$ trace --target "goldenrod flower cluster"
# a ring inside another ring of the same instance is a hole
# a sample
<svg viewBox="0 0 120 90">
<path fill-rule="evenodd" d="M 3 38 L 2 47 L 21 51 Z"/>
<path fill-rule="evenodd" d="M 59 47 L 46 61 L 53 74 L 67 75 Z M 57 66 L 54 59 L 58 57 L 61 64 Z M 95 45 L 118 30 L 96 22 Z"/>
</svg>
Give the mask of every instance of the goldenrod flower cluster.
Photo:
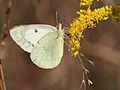
<svg viewBox="0 0 120 90">
<path fill-rule="evenodd" d="M 76 56 L 79 52 L 80 48 L 81 50 L 80 41 L 83 36 L 83 32 L 88 28 L 91 28 L 96 27 L 96 23 L 97 25 L 100 21 L 107 20 L 112 13 L 112 7 L 110 6 L 103 6 L 103 7 L 95 9 L 92 11 L 89 6 L 87 9 L 88 10 L 85 10 L 83 9 L 78 12 L 77 12 L 79 16 L 78 18 L 74 19 L 70 26 L 69 33 L 71 38 L 69 42 L 69 50 L 71 51 L 72 55 L 72 56 L 76 57 Z M 84 3 L 84 5 L 85 5 L 92 4 L 90 3 L 94 0 L 82 0 L 87 2 L 85 3 L 87 4 Z M 89 1 L 89 4 L 88 2 Z"/>
</svg>

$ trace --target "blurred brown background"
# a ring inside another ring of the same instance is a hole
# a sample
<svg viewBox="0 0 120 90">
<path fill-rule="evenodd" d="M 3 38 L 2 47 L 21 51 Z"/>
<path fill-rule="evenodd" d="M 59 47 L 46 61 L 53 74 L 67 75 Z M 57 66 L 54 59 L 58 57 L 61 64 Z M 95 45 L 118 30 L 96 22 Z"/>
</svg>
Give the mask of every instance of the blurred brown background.
<svg viewBox="0 0 120 90">
<path fill-rule="evenodd" d="M 65 46 L 65 51 L 63 59 L 61 63 L 57 68 L 50 70 L 44 70 L 39 68 L 32 63 L 29 57 L 29 54 L 23 51 L 20 47 L 15 44 L 9 35 L 9 33 L 7 33 L 3 39 L 2 38 L 2 42 L 4 42 L 3 48 L 0 48 L 0 56 L 2 63 L 6 85 L 7 90 L 79 90 L 82 78 L 82 71 L 81 66 L 79 60 L 75 59 L 72 58 L 67 50 L 67 46 Z M 87 90 L 120 90 L 120 42 L 120 24 L 117 24 L 113 19 L 109 19 L 111 20 L 104 21 L 99 24 L 94 30 L 87 30 L 85 33 L 85 37 L 82 41 L 82 48 L 81 52 L 85 54 L 90 60 L 94 61 L 95 65 L 94 67 L 93 67 L 85 61 L 85 66 L 87 67 L 90 72 L 89 76 L 92 81 L 94 84 L 90 86 L 87 87 Z M 58 13 L 58 21 L 63 22 L 64 26 L 68 25 L 73 19 L 73 18 L 77 16 L 76 13 L 80 9 L 79 6 L 79 0 L 12 0 L 12 7 L 10 16 L 11 18 L 11 27 L 22 24 L 39 23 L 44 23 L 56 26 L 56 22 L 55 20 L 56 14 L 56 10 Z M 0 0 L 0 30 L 2 30 L 3 23 L 5 18 L 5 11 L 7 6 L 8 0 Z M 105 5 L 106 4 L 113 5 L 120 1 L 118 0 L 104 0 L 104 3 L 99 3 L 98 5 L 95 1 L 92 8 L 98 7 L 104 4 Z M 0 33 L 2 34 L 6 34 L 6 33 Z"/>
</svg>

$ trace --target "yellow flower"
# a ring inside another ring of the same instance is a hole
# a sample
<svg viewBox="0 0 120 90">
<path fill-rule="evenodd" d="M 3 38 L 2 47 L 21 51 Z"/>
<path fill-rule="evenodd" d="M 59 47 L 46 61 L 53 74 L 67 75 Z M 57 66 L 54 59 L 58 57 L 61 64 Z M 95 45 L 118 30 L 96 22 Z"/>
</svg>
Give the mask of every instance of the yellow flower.
<svg viewBox="0 0 120 90">
<path fill-rule="evenodd" d="M 93 0 L 81 0 L 80 5 L 81 6 L 90 6 L 92 4 Z"/>
<path fill-rule="evenodd" d="M 92 28 L 96 27 L 96 23 L 97 25 L 100 21 L 107 20 L 112 14 L 112 7 L 110 6 L 105 6 L 98 8 L 93 10 L 93 11 L 89 8 L 91 7 L 86 8 L 88 9 L 86 10 L 83 9 L 78 12 L 77 12 L 79 16 L 78 18 L 74 19 L 70 26 L 69 32 L 70 36 L 71 40 L 70 38 L 69 45 L 69 49 L 74 57 L 76 57 L 76 56 L 79 52 L 80 48 L 81 50 L 80 41 L 82 37 L 83 39 L 83 32 L 88 28 Z M 88 6 L 92 4 L 93 0 L 82 0 L 82 5 L 86 5 Z"/>
<path fill-rule="evenodd" d="M 93 1 L 94 0 L 80 0 L 80 6 L 86 6 L 90 7 L 92 5 Z M 104 0 L 95 0 L 98 2 L 99 2 Z"/>
</svg>

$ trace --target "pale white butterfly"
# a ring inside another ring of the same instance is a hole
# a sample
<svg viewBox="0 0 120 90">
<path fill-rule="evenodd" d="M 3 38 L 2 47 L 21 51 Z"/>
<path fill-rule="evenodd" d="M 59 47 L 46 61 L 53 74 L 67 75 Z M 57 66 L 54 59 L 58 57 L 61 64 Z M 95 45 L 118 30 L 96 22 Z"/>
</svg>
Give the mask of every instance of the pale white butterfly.
<svg viewBox="0 0 120 90">
<path fill-rule="evenodd" d="M 54 68 L 59 65 L 63 55 L 64 39 L 64 32 L 60 23 L 57 29 L 56 27 L 50 25 L 40 24 L 33 24 L 31 25 L 24 25 L 18 26 L 10 30 L 10 34 L 12 38 L 21 48 L 31 54 L 30 55 L 30 56 L 33 63 L 37 65 L 37 66 L 41 68 L 48 69 Z"/>
</svg>

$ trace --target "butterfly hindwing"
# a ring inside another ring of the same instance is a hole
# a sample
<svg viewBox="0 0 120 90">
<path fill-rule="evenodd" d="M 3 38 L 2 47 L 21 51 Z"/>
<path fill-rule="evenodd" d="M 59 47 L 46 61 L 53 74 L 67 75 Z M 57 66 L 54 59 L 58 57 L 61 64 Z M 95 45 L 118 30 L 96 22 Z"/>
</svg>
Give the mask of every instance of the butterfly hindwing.
<svg viewBox="0 0 120 90">
<path fill-rule="evenodd" d="M 63 48 L 64 44 L 63 39 L 62 37 L 59 37 L 57 32 L 51 32 L 47 34 L 43 37 L 36 43 L 35 47 L 32 52 L 31 54 L 31 58 L 32 62 L 38 66 L 39 67 L 47 69 L 50 69 L 55 67 L 58 66 L 62 58 L 63 54 Z"/>
</svg>

